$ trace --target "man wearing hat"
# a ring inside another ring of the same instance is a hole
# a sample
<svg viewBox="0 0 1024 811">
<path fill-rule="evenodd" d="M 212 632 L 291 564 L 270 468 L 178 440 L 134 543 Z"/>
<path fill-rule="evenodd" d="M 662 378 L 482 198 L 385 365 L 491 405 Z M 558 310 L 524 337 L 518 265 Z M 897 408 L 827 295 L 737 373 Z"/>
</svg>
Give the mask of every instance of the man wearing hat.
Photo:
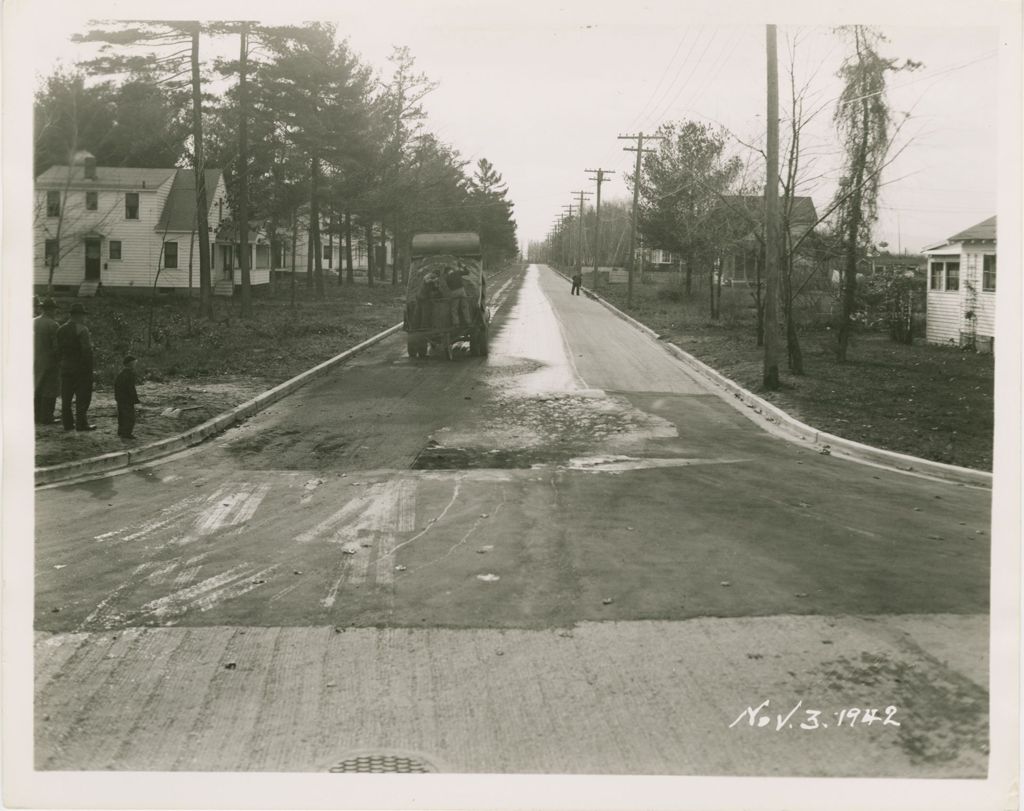
<svg viewBox="0 0 1024 811">
<path fill-rule="evenodd" d="M 60 392 L 57 340 L 58 324 L 54 318 L 57 304 L 50 298 L 45 298 L 40 305 L 41 313 L 33 320 L 34 350 L 34 420 L 37 425 L 48 425 L 55 421 L 54 411 L 57 397 Z"/>
<path fill-rule="evenodd" d="M 79 301 L 70 306 L 70 319 L 57 330 L 57 338 L 60 366 L 62 413 L 62 422 L 65 430 L 93 431 L 96 427 L 88 424 L 87 415 L 93 391 L 93 353 L 90 333 L 85 324 L 85 308 Z M 72 400 L 74 400 L 74 412 L 72 412 Z"/>
</svg>

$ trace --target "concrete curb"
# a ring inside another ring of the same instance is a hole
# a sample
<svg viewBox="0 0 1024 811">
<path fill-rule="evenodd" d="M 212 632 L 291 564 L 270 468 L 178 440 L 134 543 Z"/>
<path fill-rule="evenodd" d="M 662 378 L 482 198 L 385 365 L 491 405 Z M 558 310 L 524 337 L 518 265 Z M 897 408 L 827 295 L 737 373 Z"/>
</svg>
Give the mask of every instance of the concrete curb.
<svg viewBox="0 0 1024 811">
<path fill-rule="evenodd" d="M 397 324 L 380 333 L 276 386 L 224 413 L 174 436 L 139 447 L 81 460 L 35 469 L 35 485 L 50 484 L 93 474 L 109 472 L 163 457 L 197 444 L 250 417 L 314 379 L 323 375 L 344 361 L 401 330 L 403 324 Z"/>
<path fill-rule="evenodd" d="M 593 291 L 584 288 L 582 293 L 600 303 L 620 318 L 655 340 L 689 368 L 732 396 L 726 399 L 744 413 L 751 411 L 790 439 L 828 449 L 831 454 L 903 471 L 926 475 L 957 483 L 988 487 L 992 487 L 992 473 L 936 462 L 897 452 L 881 449 L 821 431 L 796 419 L 781 409 L 749 391 L 672 343 L 664 340 L 653 330 L 619 309 Z M 570 282 L 570 277 L 556 269 L 551 269 Z"/>
</svg>

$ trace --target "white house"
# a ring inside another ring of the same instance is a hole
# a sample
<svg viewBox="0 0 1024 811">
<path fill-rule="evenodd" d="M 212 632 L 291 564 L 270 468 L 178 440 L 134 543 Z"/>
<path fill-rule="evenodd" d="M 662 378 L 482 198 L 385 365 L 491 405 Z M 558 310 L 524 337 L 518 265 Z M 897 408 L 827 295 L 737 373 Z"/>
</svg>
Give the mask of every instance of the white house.
<svg viewBox="0 0 1024 811">
<path fill-rule="evenodd" d="M 346 270 L 344 236 L 330 233 L 330 220 L 326 216 L 321 219 L 320 237 L 322 256 L 322 266 L 325 271 L 344 274 Z M 308 228 L 308 210 L 304 207 L 298 218 L 295 230 L 295 267 L 298 274 L 305 274 L 308 264 L 309 233 Z M 365 278 L 368 265 L 368 252 L 364 228 L 352 226 L 352 254 L 354 276 Z M 292 267 L 291 228 L 281 227 L 278 231 L 278 255 L 276 266 L 278 273 L 289 273 Z M 382 264 L 385 269 L 393 263 L 393 239 L 388 237 L 382 250 L 376 239 L 373 247 L 376 275 L 382 273 Z"/>
<path fill-rule="evenodd" d="M 996 218 L 994 216 L 923 250 L 928 262 L 927 319 L 926 340 L 930 343 L 976 346 L 980 351 L 991 351 L 995 332 L 996 250 Z"/>
<path fill-rule="evenodd" d="M 52 284 L 58 289 L 93 292 L 99 287 L 118 289 L 152 289 L 169 292 L 179 288 L 199 287 L 199 247 L 195 232 L 195 177 L 192 169 L 153 169 L 97 166 L 89 153 L 79 153 L 72 167 L 54 165 L 36 179 L 34 285 L 47 286 L 51 256 L 56 258 Z M 205 181 L 210 208 L 208 214 L 211 243 L 211 282 L 228 280 L 238 283 L 236 247 L 225 235 L 224 228 L 230 220 L 225 183 L 221 170 L 206 170 Z M 252 285 L 269 282 L 269 245 L 250 245 Z"/>
</svg>

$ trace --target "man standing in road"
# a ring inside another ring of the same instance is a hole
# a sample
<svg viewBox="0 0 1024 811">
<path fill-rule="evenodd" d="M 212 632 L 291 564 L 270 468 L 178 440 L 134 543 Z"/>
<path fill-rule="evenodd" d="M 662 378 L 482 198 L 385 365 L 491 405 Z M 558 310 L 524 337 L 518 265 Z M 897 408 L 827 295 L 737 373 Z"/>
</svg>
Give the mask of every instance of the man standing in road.
<svg viewBox="0 0 1024 811">
<path fill-rule="evenodd" d="M 55 421 L 55 403 L 60 390 L 57 341 L 58 324 L 54 318 L 56 304 L 50 297 L 41 303 L 41 313 L 33 320 L 34 350 L 34 420 L 36 425 L 49 425 Z"/>
<path fill-rule="evenodd" d="M 571 295 L 580 295 L 580 291 L 582 282 L 582 272 L 575 272 L 572 277 L 572 282 Z"/>
<path fill-rule="evenodd" d="M 93 391 L 93 352 L 90 333 L 85 324 L 85 308 L 79 301 L 71 306 L 69 320 L 57 330 L 57 342 L 60 361 L 61 407 L 63 430 L 93 431 L 96 427 L 88 424 L 87 415 Z M 72 400 L 74 400 L 74 412 L 72 412 Z"/>
</svg>

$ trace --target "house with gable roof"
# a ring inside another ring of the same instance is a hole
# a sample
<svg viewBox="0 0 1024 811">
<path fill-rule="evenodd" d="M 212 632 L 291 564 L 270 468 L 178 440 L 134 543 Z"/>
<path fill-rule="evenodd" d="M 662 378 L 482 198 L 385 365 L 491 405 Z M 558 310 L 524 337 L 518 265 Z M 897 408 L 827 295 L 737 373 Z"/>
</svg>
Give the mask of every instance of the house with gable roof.
<svg viewBox="0 0 1024 811">
<path fill-rule="evenodd" d="M 154 287 L 163 292 L 199 287 L 199 253 L 196 235 L 195 176 L 191 169 L 167 168 L 137 168 L 97 166 L 94 158 L 85 152 L 77 154 L 72 166 L 52 166 L 35 180 L 35 251 L 33 283 L 44 288 L 49 280 L 51 260 L 55 262 L 53 281 L 54 288 L 91 296 L 100 288 L 148 290 Z M 231 218 L 223 172 L 212 168 L 204 174 L 209 203 L 208 220 L 211 242 L 211 280 L 214 285 L 227 283 L 230 288 L 240 283 L 237 267 L 238 245 L 226 234 Z M 269 246 L 254 237 L 250 247 L 253 286 L 269 282 Z"/>
<path fill-rule="evenodd" d="M 993 351 L 995 329 L 996 253 L 996 217 L 993 216 L 923 250 L 928 262 L 927 317 L 926 340 L 930 343 L 972 346 L 981 351 Z"/>
</svg>

